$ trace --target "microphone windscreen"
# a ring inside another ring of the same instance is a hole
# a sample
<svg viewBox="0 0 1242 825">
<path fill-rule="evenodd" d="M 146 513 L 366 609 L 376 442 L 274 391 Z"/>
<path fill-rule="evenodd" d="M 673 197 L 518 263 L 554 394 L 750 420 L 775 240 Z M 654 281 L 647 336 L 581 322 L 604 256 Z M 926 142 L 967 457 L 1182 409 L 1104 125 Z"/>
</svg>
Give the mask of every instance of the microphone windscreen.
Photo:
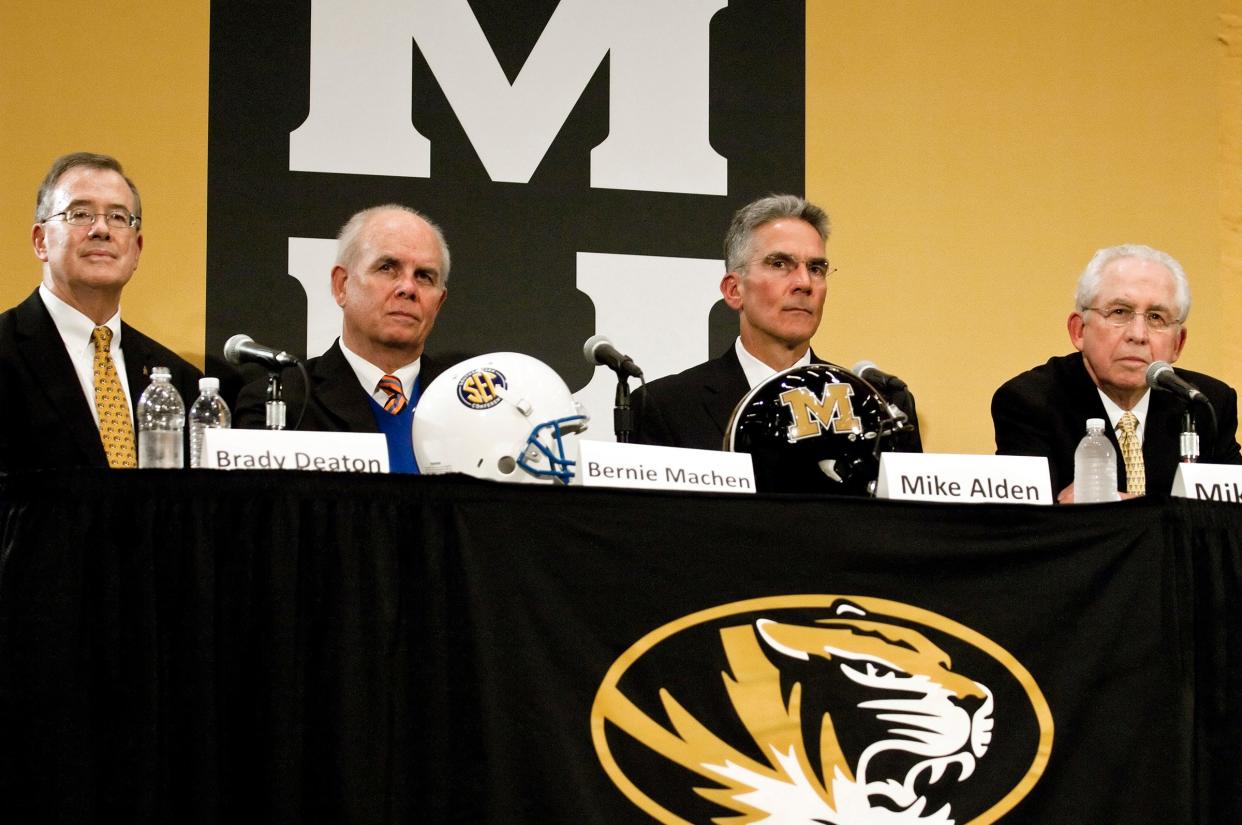
<svg viewBox="0 0 1242 825">
<path fill-rule="evenodd" d="M 1154 361 L 1149 366 L 1146 372 L 1146 383 L 1149 388 L 1157 388 L 1160 375 L 1167 371 L 1172 372 L 1172 367 L 1167 361 Z"/>
<path fill-rule="evenodd" d="M 865 378 L 864 373 L 868 370 L 877 368 L 876 364 L 869 360 L 860 360 L 851 368 L 851 372 L 856 376 L 861 378 Z"/>
<path fill-rule="evenodd" d="M 245 344 L 252 343 L 253 339 L 249 335 L 238 333 L 227 340 L 224 346 L 223 351 L 224 356 L 227 361 L 235 365 L 241 365 L 241 349 Z"/>
<path fill-rule="evenodd" d="M 588 364 L 595 365 L 598 363 L 595 356 L 595 350 L 602 344 L 611 344 L 608 338 L 601 334 L 596 334 L 585 341 L 583 347 L 583 355 Z"/>
</svg>

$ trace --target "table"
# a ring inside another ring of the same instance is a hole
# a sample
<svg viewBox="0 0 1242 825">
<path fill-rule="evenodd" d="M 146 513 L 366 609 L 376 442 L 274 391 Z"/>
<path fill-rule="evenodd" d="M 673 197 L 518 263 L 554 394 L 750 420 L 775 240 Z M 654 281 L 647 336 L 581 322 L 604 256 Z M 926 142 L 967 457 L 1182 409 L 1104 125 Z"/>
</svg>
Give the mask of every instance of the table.
<svg viewBox="0 0 1242 825">
<path fill-rule="evenodd" d="M 80 470 L 0 479 L 0 803 L 6 822 L 145 823 L 700 822 L 784 803 L 810 818 L 824 806 L 924 804 L 924 821 L 944 804 L 957 822 L 1242 822 L 1242 506 L 1153 498 L 1093 506 L 940 505 L 794 496 L 726 496 L 492 484 L 467 478 L 264 472 Z"/>
</svg>

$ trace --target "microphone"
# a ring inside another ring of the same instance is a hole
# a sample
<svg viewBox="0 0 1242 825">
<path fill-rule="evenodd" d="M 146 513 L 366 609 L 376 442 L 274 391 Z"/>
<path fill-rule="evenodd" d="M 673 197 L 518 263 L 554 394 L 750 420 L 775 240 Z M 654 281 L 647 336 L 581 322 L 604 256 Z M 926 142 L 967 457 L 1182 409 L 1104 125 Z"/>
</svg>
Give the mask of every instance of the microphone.
<svg viewBox="0 0 1242 825">
<path fill-rule="evenodd" d="M 891 392 L 905 391 L 908 387 L 904 381 L 895 376 L 881 371 L 871 360 L 861 360 L 854 365 L 851 370 L 854 375 L 867 381 L 881 390 Z"/>
<path fill-rule="evenodd" d="M 1190 402 L 1196 402 L 1211 406 L 1209 399 L 1196 387 L 1192 384 L 1179 377 L 1169 363 L 1164 361 L 1154 361 L 1149 366 L 1146 372 L 1146 383 L 1150 388 L 1168 391 Z"/>
<path fill-rule="evenodd" d="M 598 334 L 588 339 L 583 346 L 583 354 L 588 364 L 608 366 L 620 376 L 631 376 L 639 378 L 643 378 L 643 373 L 640 367 L 628 356 L 617 350 L 606 336 Z"/>
<path fill-rule="evenodd" d="M 243 334 L 238 334 L 231 337 L 225 344 L 223 350 L 224 357 L 232 364 L 253 363 L 261 365 L 271 370 L 275 370 L 287 366 L 292 366 L 300 363 L 298 359 L 284 351 L 277 350 L 254 342 L 250 336 Z"/>
</svg>

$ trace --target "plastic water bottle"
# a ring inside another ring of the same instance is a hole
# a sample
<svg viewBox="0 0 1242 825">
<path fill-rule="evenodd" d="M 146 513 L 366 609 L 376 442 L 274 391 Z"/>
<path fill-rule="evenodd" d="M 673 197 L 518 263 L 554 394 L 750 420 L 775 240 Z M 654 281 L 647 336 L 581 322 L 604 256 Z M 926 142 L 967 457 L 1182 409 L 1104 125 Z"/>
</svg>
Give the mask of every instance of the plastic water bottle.
<svg viewBox="0 0 1242 825">
<path fill-rule="evenodd" d="M 138 468 L 180 468 L 184 466 L 183 449 L 183 433 L 185 422 L 185 407 L 177 389 L 172 385 L 170 371 L 165 367 L 154 367 L 151 372 L 152 383 L 144 390 L 137 405 L 138 455 Z"/>
<path fill-rule="evenodd" d="M 215 428 L 226 429 L 231 427 L 231 414 L 226 404 L 219 394 L 219 379 L 212 377 L 204 377 L 199 380 L 200 395 L 192 405 L 188 417 L 188 423 L 190 434 L 190 467 L 195 468 L 203 466 L 203 446 L 205 430 Z"/>
<path fill-rule="evenodd" d="M 1104 434 L 1104 419 L 1094 418 L 1086 420 L 1087 433 L 1075 451 L 1074 503 L 1091 503 L 1115 501 L 1119 500 L 1117 477 L 1116 453 L 1110 441 Z"/>
</svg>

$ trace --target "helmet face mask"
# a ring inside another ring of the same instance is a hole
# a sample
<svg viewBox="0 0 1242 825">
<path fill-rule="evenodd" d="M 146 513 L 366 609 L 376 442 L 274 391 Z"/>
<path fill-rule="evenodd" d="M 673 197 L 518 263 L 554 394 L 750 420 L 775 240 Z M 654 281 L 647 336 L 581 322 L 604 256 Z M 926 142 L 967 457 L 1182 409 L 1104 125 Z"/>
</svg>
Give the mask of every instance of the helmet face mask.
<svg viewBox="0 0 1242 825">
<path fill-rule="evenodd" d="M 587 418 L 584 413 L 539 423 L 532 429 L 516 463 L 522 470 L 539 479 L 550 478 L 569 485 L 573 477 L 576 461 L 566 458 L 565 440 L 567 435 L 575 435 L 587 429 Z"/>
<path fill-rule="evenodd" d="M 524 354 L 501 352 L 470 358 L 441 373 L 424 391 L 415 410 L 413 432 L 415 454 L 423 474 L 458 472 L 492 480 L 569 484 L 577 469 L 577 434 L 587 429 L 588 418 L 558 375 L 549 366 Z"/>
<path fill-rule="evenodd" d="M 903 427 L 885 399 L 871 384 L 836 365 L 819 363 L 796 367 L 774 375 L 751 390 L 734 409 L 725 437 L 724 450 L 751 453 L 758 491 L 871 495 L 878 475 L 880 453 L 893 449 L 891 436 Z"/>
</svg>

